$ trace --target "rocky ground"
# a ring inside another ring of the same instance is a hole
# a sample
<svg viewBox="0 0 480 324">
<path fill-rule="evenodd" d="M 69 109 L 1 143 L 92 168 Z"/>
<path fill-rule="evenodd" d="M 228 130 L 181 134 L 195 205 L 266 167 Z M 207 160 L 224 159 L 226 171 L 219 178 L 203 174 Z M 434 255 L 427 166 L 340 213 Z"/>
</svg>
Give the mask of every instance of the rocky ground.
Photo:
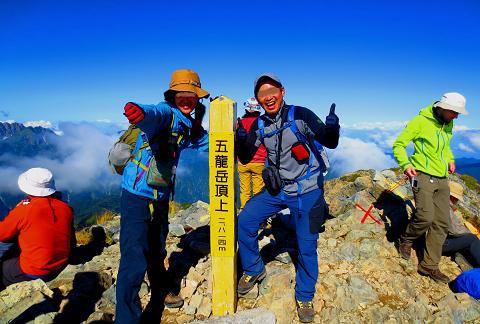
<svg viewBox="0 0 480 324">
<path fill-rule="evenodd" d="M 406 261 L 398 256 L 394 243 L 413 211 L 412 192 L 401 176 L 390 170 L 380 171 L 360 171 L 326 182 L 326 198 L 330 206 L 330 217 L 318 242 L 319 275 L 315 300 L 315 323 L 370 323 L 374 322 L 403 323 L 419 322 L 440 323 L 480 322 L 480 304 L 465 294 L 453 294 L 446 284 L 440 284 L 418 274 L 416 270 L 418 259 L 415 252 L 411 261 Z M 238 312 L 234 317 L 211 319 L 211 288 L 209 247 L 208 204 L 197 202 L 185 210 L 175 213 L 171 219 L 167 247 L 170 257 L 170 267 L 175 276 L 185 303 L 181 309 L 163 309 L 161 323 L 184 323 L 198 321 L 213 323 L 298 323 L 295 309 L 294 290 L 295 269 L 291 259 L 295 260 L 295 238 L 276 224 L 276 219 L 263 230 L 260 239 L 263 258 L 267 261 L 267 278 L 245 297 L 238 300 Z M 0 293 L 0 323 L 11 323 L 94 322 L 111 322 L 114 317 L 115 303 L 115 283 L 119 258 L 119 217 L 103 226 L 114 244 L 104 247 L 93 244 L 82 247 L 84 258 L 69 266 L 55 279 L 46 283 L 40 280 L 12 285 Z M 466 217 L 472 220 L 479 217 L 479 198 L 477 193 L 466 189 L 466 203 L 461 206 Z M 463 270 L 449 258 L 443 257 L 439 268 L 453 279 Z M 150 297 L 150 287 L 147 277 L 140 291 L 142 305 L 146 308 Z M 369 216 L 361 224 L 365 211 L 372 205 L 371 214 L 379 223 Z"/>
</svg>

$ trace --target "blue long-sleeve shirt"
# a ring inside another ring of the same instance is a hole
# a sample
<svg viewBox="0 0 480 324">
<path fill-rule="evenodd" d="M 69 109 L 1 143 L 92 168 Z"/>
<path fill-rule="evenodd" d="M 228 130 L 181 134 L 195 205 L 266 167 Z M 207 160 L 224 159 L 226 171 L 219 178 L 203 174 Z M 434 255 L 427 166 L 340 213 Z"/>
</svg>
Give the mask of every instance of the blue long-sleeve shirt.
<svg viewBox="0 0 480 324">
<path fill-rule="evenodd" d="M 194 143 L 191 138 L 192 120 L 191 116 L 185 116 L 179 109 L 167 102 L 162 102 L 156 105 L 148 105 L 138 104 L 145 112 L 145 118 L 137 124 L 141 131 L 139 135 L 134 149 L 132 152 L 134 159 L 144 166 L 148 165 L 154 155 L 162 157 L 157 160 L 157 164 L 164 163 L 162 154 L 170 154 L 167 168 L 173 167 L 176 168 L 180 157 L 180 153 L 183 149 L 190 148 L 204 151 L 208 151 L 208 135 L 206 131 L 202 129 L 202 134 Z M 131 160 L 125 167 L 122 180 L 122 187 L 126 190 L 134 194 L 150 199 L 164 200 L 168 199 L 172 188 L 170 186 L 154 188 L 147 183 L 147 172 L 140 166 Z M 181 138 L 180 142 L 173 146 L 174 152 L 166 152 L 173 147 L 168 145 L 168 141 L 177 140 Z M 147 142 L 151 144 L 140 151 L 140 147 Z M 157 190 L 157 197 L 154 196 L 154 190 Z"/>
</svg>

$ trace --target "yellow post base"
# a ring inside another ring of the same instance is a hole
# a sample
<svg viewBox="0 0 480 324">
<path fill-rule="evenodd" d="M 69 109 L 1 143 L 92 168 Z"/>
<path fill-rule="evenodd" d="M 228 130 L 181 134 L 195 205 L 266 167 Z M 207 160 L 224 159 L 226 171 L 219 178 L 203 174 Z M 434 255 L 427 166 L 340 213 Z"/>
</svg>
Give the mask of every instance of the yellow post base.
<svg viewBox="0 0 480 324">
<path fill-rule="evenodd" d="M 232 280 L 232 278 L 236 278 L 236 258 L 228 257 L 212 257 L 212 269 L 217 269 L 211 273 L 212 277 L 212 298 L 214 302 L 212 304 L 212 311 L 213 315 L 222 315 L 233 314 L 236 309 L 236 280 Z"/>
</svg>

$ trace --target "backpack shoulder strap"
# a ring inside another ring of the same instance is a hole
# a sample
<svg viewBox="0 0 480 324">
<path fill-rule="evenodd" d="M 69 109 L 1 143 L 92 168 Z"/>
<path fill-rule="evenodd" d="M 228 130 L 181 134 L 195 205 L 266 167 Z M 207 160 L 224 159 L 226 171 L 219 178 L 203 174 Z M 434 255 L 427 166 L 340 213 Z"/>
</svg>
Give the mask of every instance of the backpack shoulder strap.
<svg viewBox="0 0 480 324">
<path fill-rule="evenodd" d="M 295 106 L 293 105 L 291 105 L 289 110 L 288 113 L 288 118 L 287 118 L 289 125 L 290 128 L 297 138 L 297 140 L 303 143 L 308 144 L 307 142 L 308 142 L 306 138 L 299 130 L 296 124 L 294 117 L 295 110 Z"/>
<path fill-rule="evenodd" d="M 264 121 L 260 116 L 257 120 L 259 133 L 260 137 L 260 141 L 264 144 L 264 140 L 265 134 L 264 130 L 265 126 Z"/>
<path fill-rule="evenodd" d="M 294 119 L 294 106 L 292 105 L 289 111 L 288 118 L 291 123 L 290 127 L 293 133 L 294 132 L 298 140 L 308 145 L 311 150 L 318 161 L 321 165 L 322 171 L 323 172 L 327 171 L 330 165 L 327 154 L 322 144 L 316 140 L 312 138 L 308 139 L 305 135 L 300 132 L 298 128 Z"/>
</svg>

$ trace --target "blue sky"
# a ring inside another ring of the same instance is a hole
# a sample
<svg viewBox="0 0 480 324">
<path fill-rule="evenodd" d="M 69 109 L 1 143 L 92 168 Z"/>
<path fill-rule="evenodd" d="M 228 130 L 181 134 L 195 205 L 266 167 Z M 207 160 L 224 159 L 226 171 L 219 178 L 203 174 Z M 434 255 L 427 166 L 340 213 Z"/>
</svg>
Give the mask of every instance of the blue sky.
<svg viewBox="0 0 480 324">
<path fill-rule="evenodd" d="M 241 1 L 229 3 L 221 1 L 161 1 L 19 1 L 1 0 L 0 8 L 0 120 L 12 119 L 18 121 L 41 120 L 58 121 L 101 120 L 123 121 L 123 105 L 128 101 L 155 103 L 161 101 L 172 71 L 181 68 L 191 68 L 199 73 L 204 87 L 214 95 L 224 94 L 241 103 L 252 94 L 253 81 L 260 72 L 272 71 L 280 77 L 285 85 L 287 102 L 309 107 L 324 119 L 331 102 L 337 102 L 337 112 L 343 124 L 397 121 L 408 120 L 422 108 L 438 98 L 445 92 L 458 91 L 466 96 L 470 115 L 459 117 L 458 124 L 480 129 L 480 44 L 479 1 L 337 1 L 268 1 L 257 2 Z"/>
</svg>

